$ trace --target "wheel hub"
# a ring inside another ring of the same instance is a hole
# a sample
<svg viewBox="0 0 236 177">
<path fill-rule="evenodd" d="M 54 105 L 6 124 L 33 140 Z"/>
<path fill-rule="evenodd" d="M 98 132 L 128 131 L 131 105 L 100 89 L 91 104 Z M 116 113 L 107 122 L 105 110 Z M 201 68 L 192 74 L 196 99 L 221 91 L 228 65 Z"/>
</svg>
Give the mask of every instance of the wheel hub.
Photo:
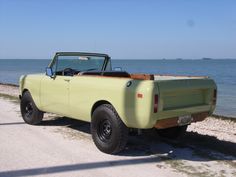
<svg viewBox="0 0 236 177">
<path fill-rule="evenodd" d="M 33 111 L 33 108 L 32 103 L 28 103 L 25 108 L 25 114 L 27 118 L 28 116 L 28 118 L 32 115 Z"/>
<path fill-rule="evenodd" d="M 109 120 L 105 120 L 103 121 L 99 124 L 99 128 L 97 133 L 99 137 L 102 141 L 107 141 L 111 138 L 112 130 L 111 122 Z"/>
</svg>

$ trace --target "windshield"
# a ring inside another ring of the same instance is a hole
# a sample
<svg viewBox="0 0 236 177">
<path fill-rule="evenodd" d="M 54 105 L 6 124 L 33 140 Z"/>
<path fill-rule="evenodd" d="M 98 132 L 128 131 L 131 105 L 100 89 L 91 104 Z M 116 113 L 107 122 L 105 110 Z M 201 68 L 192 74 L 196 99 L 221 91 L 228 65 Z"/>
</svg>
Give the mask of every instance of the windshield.
<svg viewBox="0 0 236 177">
<path fill-rule="evenodd" d="M 58 56 L 56 63 L 57 65 L 56 70 L 58 71 L 62 71 L 68 68 L 72 69 L 76 71 L 84 71 L 97 70 L 101 71 L 103 67 L 105 59 L 105 57 L 89 56 Z"/>
</svg>

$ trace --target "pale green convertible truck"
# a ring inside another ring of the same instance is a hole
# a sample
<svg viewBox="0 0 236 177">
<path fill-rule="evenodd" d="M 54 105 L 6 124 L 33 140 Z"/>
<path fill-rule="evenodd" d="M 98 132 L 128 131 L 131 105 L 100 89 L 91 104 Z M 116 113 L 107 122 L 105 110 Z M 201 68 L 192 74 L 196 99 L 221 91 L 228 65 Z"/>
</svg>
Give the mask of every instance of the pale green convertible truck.
<svg viewBox="0 0 236 177">
<path fill-rule="evenodd" d="M 148 74 L 131 74 L 124 71 L 113 71 L 112 69 L 110 57 L 105 54 L 72 52 L 58 52 L 46 69 L 46 74 L 34 74 L 21 76 L 20 81 L 20 87 L 21 111 L 24 121 L 29 124 L 37 124 L 41 122 L 45 112 L 55 113 L 59 115 L 81 120 L 91 122 L 91 133 L 95 144 L 101 151 L 112 154 L 117 153 L 125 148 L 127 140 L 129 129 L 147 129 L 156 128 L 159 135 L 170 138 L 174 138 L 183 133 L 191 122 L 201 121 L 213 113 L 216 105 L 216 85 L 214 81 L 207 77 L 173 76 L 167 76 Z"/>
</svg>

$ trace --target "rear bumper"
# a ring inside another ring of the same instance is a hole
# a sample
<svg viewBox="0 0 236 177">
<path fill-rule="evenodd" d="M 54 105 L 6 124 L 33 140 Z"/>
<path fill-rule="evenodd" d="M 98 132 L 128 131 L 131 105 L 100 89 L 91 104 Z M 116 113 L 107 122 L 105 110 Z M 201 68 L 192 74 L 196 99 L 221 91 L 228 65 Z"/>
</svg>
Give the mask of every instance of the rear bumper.
<svg viewBox="0 0 236 177">
<path fill-rule="evenodd" d="M 174 118 L 170 118 L 159 120 L 157 120 L 155 125 L 154 127 L 158 129 L 161 129 L 173 127 L 180 126 L 178 122 L 179 117 L 178 119 L 178 117 L 172 117 Z M 208 112 L 201 112 L 203 113 L 198 113 L 192 114 L 192 119 L 191 123 L 194 122 L 203 121 L 207 116 L 208 118 L 209 114 Z"/>
</svg>

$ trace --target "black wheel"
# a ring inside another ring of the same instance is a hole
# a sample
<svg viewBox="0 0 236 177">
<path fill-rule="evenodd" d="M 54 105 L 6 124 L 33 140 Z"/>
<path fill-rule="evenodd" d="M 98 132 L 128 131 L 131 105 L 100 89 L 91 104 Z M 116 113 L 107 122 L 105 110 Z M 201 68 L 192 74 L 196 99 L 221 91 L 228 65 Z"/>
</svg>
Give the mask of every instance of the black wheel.
<svg viewBox="0 0 236 177">
<path fill-rule="evenodd" d="M 187 125 L 184 126 L 174 127 L 163 129 L 157 129 L 158 134 L 163 137 L 171 139 L 176 139 L 182 137 L 185 133 L 187 129 Z"/>
<path fill-rule="evenodd" d="M 21 112 L 23 119 L 27 124 L 29 124 L 33 125 L 38 124 L 42 121 L 43 117 L 43 112 L 40 111 L 36 106 L 32 98 L 30 93 L 27 91 L 23 93 L 20 104 Z"/>
<path fill-rule="evenodd" d="M 106 104 L 104 104 L 100 106 L 93 112 L 91 124 L 91 132 L 93 140 L 98 149 L 103 152 L 110 154 L 115 154 L 121 151 L 125 148 L 127 141 L 128 133 L 128 129 L 125 125 L 121 120 L 119 116 L 115 110 L 112 105 Z"/>
</svg>

